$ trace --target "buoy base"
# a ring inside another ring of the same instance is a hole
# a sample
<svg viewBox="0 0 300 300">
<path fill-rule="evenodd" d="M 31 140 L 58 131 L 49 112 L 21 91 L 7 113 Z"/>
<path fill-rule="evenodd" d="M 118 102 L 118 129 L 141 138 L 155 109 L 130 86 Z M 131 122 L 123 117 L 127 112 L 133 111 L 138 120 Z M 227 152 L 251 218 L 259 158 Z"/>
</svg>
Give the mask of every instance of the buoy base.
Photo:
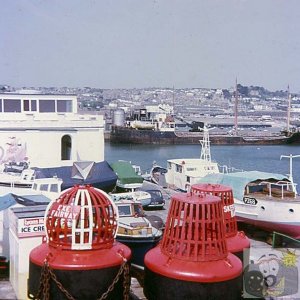
<svg viewBox="0 0 300 300">
<path fill-rule="evenodd" d="M 153 272 L 147 268 L 145 268 L 145 278 L 144 293 L 148 300 L 169 300 L 180 299 L 195 300 L 204 299 L 208 300 L 225 299 L 238 300 L 242 299 L 242 283 L 239 277 L 237 278 L 221 282 L 209 283 L 203 283 L 179 280 L 177 279 L 169 278 Z"/>
<path fill-rule="evenodd" d="M 91 250 L 78 251 L 70 250 L 61 250 L 51 247 L 45 243 L 33 249 L 30 255 L 28 289 L 28 299 L 36 299 L 39 292 L 41 283 L 45 284 L 46 280 L 41 276 L 46 258 L 48 259 L 49 269 L 55 275 L 56 279 L 48 272 L 49 284 L 49 290 L 46 294 L 50 299 L 61 300 L 67 299 L 66 295 L 66 291 L 75 299 L 99 299 L 108 289 L 115 280 L 120 269 L 123 265 L 124 261 L 122 257 L 129 261 L 131 252 L 128 247 L 120 243 L 116 242 L 111 249 Z M 124 289 L 123 285 L 124 279 L 124 273 L 123 271 L 118 280 L 106 299 L 116 300 L 123 299 L 123 295 Z M 58 287 L 59 283 L 63 287 L 63 291 Z"/>
<path fill-rule="evenodd" d="M 222 282 L 240 277 L 242 273 L 242 262 L 234 255 L 229 252 L 227 258 L 218 260 L 201 262 L 197 261 L 189 261 L 172 258 L 161 252 L 161 248 L 157 246 L 146 253 L 144 261 L 145 265 L 149 270 L 166 277 L 186 281 L 192 281 L 201 283 Z"/>
<path fill-rule="evenodd" d="M 66 291 L 72 295 L 76 299 L 96 299 L 100 298 L 102 294 L 106 292 L 118 273 L 120 266 L 110 268 L 95 270 L 69 271 L 71 270 L 53 270 L 53 272 Z M 30 281 L 28 281 L 28 299 L 35 299 L 39 291 L 40 279 L 42 269 L 40 266 L 30 263 Z M 120 278 L 106 299 L 114 300 L 117 299 L 123 300 L 123 284 L 124 278 L 122 274 Z M 63 292 L 58 287 L 56 283 L 51 278 L 50 280 L 49 299 L 61 300 L 65 300 L 67 299 Z"/>
<path fill-rule="evenodd" d="M 229 252 L 237 256 L 243 263 L 243 252 L 244 250 L 249 248 L 250 246 L 250 241 L 243 231 L 238 231 L 236 235 L 229 237 L 226 238 L 228 251 Z"/>
</svg>

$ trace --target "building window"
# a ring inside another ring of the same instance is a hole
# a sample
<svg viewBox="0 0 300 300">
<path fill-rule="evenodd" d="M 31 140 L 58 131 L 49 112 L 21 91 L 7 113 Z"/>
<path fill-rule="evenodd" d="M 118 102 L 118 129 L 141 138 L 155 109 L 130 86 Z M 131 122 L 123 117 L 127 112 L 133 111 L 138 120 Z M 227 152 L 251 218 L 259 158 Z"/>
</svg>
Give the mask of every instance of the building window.
<svg viewBox="0 0 300 300">
<path fill-rule="evenodd" d="M 2 99 L 0 99 L 0 112 L 2 112 Z"/>
<path fill-rule="evenodd" d="M 44 113 L 51 112 L 55 112 L 55 100 L 39 100 L 39 112 L 46 112 Z"/>
<path fill-rule="evenodd" d="M 57 112 L 72 112 L 72 100 L 57 100 Z"/>
<path fill-rule="evenodd" d="M 70 160 L 71 158 L 71 152 L 72 144 L 71 137 L 68 135 L 64 135 L 61 140 L 61 159 L 64 160 Z"/>
<path fill-rule="evenodd" d="M 37 100 L 31 100 L 31 111 L 37 111 Z"/>
<path fill-rule="evenodd" d="M 3 111 L 6 112 L 21 112 L 21 100 L 19 99 L 4 99 Z"/>
<path fill-rule="evenodd" d="M 23 103 L 23 110 L 27 112 L 28 111 L 30 111 L 29 102 L 29 100 L 24 100 Z"/>
</svg>

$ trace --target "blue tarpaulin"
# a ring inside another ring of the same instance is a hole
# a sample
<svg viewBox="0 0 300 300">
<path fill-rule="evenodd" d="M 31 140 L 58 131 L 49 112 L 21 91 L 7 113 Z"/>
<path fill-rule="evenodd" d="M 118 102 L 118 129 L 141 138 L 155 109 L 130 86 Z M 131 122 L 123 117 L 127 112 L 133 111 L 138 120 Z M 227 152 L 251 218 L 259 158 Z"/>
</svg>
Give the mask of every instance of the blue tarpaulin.
<svg viewBox="0 0 300 300">
<path fill-rule="evenodd" d="M 20 204 L 26 206 L 47 205 L 51 200 L 47 197 L 43 195 L 27 195 L 21 196 L 11 193 L 6 194 L 0 197 L 0 211 L 4 210 L 16 204 Z"/>
<path fill-rule="evenodd" d="M 11 193 L 5 195 L 0 197 L 0 211 L 4 210 L 10 207 L 11 206 L 15 205 L 17 203 L 15 199 Z"/>
<path fill-rule="evenodd" d="M 62 186 L 62 190 L 81 184 L 89 184 L 97 188 L 99 188 L 107 192 L 112 191 L 115 186 L 118 177 L 106 161 L 102 161 L 104 162 L 93 163 L 85 179 L 78 178 L 81 176 L 76 176 L 74 170 L 77 171 L 75 166 L 69 166 L 46 168 L 40 168 L 36 167 L 32 168 L 36 171 L 36 178 L 47 178 L 55 176 L 63 180 Z"/>
</svg>

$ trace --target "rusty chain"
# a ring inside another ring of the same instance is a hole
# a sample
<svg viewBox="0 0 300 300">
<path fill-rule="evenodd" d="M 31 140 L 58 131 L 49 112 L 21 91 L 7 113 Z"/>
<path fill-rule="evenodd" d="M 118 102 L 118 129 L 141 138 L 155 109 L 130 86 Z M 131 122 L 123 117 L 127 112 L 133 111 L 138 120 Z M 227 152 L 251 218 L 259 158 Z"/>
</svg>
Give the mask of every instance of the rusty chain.
<svg viewBox="0 0 300 300">
<path fill-rule="evenodd" d="M 129 266 L 126 260 L 126 259 L 123 258 L 123 263 L 120 268 L 115 278 L 112 283 L 109 287 L 105 293 L 103 293 L 101 297 L 96 300 L 104 300 L 108 297 L 109 293 L 113 290 L 116 284 L 119 280 L 122 274 L 124 275 L 123 284 L 124 289 L 123 294 L 123 299 L 125 300 L 129 300 L 129 293 L 130 281 L 129 270 Z"/>
<path fill-rule="evenodd" d="M 52 269 L 49 266 L 49 272 L 53 281 L 57 284 L 58 287 L 61 291 L 66 297 L 67 299 L 71 300 L 75 300 L 75 299 L 63 286 L 58 280 Z"/>
<path fill-rule="evenodd" d="M 41 272 L 40 283 L 38 291 L 37 296 L 32 299 L 39 300 L 50 300 L 50 278 L 55 282 L 57 286 L 66 297 L 69 300 L 76 300 L 63 286 L 58 280 L 52 269 L 50 267 L 47 259 L 46 258 Z M 109 293 L 113 290 L 116 284 L 120 279 L 120 278 L 123 273 L 123 300 L 129 300 L 130 280 L 129 269 L 129 265 L 123 256 L 123 262 L 117 274 L 112 283 L 108 288 L 106 292 L 99 298 L 96 300 L 104 300 L 108 297 Z"/>
<path fill-rule="evenodd" d="M 49 288 L 50 286 L 49 281 L 50 281 L 48 269 L 48 263 L 46 259 L 45 261 L 41 271 L 40 283 L 37 295 L 34 299 L 41 299 L 42 295 L 44 295 L 44 300 L 49 300 Z"/>
<path fill-rule="evenodd" d="M 126 262 L 125 261 L 124 271 L 123 288 L 123 299 L 125 300 L 129 300 L 130 285 L 131 281 L 130 274 L 130 267 L 128 263 Z"/>
</svg>

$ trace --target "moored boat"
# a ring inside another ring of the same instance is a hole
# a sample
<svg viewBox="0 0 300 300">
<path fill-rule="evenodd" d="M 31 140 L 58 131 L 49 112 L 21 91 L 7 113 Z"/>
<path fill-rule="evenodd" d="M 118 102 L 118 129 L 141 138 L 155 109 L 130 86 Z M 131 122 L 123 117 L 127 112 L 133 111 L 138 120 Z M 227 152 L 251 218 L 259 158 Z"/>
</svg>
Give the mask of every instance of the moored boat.
<svg viewBox="0 0 300 300">
<path fill-rule="evenodd" d="M 203 132 L 194 132 L 175 130 L 170 131 L 152 130 L 146 129 L 140 130 L 125 126 L 112 126 L 110 134 L 110 142 L 116 144 L 155 144 L 159 145 L 186 144 L 186 145 L 193 144 L 197 144 L 203 137 Z M 214 145 L 273 145 L 296 144 L 300 144 L 300 132 L 298 131 L 287 135 L 283 134 L 277 135 L 260 135 L 252 133 L 252 135 L 244 136 L 246 135 L 218 134 L 211 134 L 211 143 Z"/>
</svg>

